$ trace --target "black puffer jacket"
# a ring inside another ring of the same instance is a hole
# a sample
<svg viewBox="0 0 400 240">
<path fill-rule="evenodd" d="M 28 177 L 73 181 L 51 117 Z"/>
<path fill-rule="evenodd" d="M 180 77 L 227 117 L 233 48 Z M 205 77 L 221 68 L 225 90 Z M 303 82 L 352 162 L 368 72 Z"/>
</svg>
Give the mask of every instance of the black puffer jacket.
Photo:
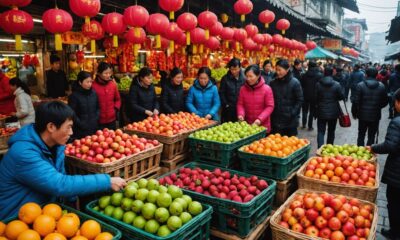
<svg viewBox="0 0 400 240">
<path fill-rule="evenodd" d="M 184 93 L 182 84 L 180 85 L 176 85 L 172 84 L 169 80 L 163 87 L 161 95 L 161 110 L 162 112 L 167 114 L 172 113 L 176 113 L 182 111 L 184 111 L 184 104 L 185 102 L 184 97 Z"/>
<path fill-rule="evenodd" d="M 152 111 L 155 109 L 159 110 L 159 105 L 155 91 L 154 85 L 151 85 L 147 88 L 143 87 L 139 81 L 138 77 L 134 78 L 130 87 L 129 94 L 129 98 L 128 117 L 132 123 L 133 122 L 141 121 L 149 117 L 145 113 L 146 110 Z"/>
<path fill-rule="evenodd" d="M 359 119 L 365 121 L 377 121 L 381 119 L 381 109 L 385 107 L 388 103 L 387 95 L 385 86 L 381 83 L 374 79 L 368 79 L 362 82 L 357 85 L 352 108 L 353 115 Z"/>
<path fill-rule="evenodd" d="M 338 118 L 340 113 L 339 105 L 339 101 L 344 99 L 344 95 L 342 90 L 340 84 L 334 81 L 332 77 L 324 77 L 317 83 L 316 88 L 315 97 L 317 104 L 316 117 L 320 119 L 329 120 Z"/>
<path fill-rule="evenodd" d="M 220 88 L 219 89 L 219 93 L 221 101 L 221 106 L 224 108 L 229 107 L 233 107 L 235 110 L 241 86 L 243 85 L 245 81 L 245 77 L 242 72 L 240 72 L 239 77 L 239 79 L 234 78 L 232 74 L 229 71 L 221 80 Z"/>
<path fill-rule="evenodd" d="M 271 87 L 273 91 L 275 107 L 272 114 L 271 123 L 273 131 L 289 128 L 297 128 L 299 120 L 299 116 L 302 104 L 304 100 L 303 93 L 300 82 L 289 73 L 282 79 L 276 79 L 271 82 Z"/>
<path fill-rule="evenodd" d="M 396 187 L 400 186 L 400 153 L 399 149 L 400 143 L 400 115 L 392 119 L 387 130 L 387 134 L 383 143 L 377 144 L 371 146 L 373 152 L 380 154 L 388 154 L 384 169 L 382 178 L 382 182 L 392 186 L 396 186 Z"/>
<path fill-rule="evenodd" d="M 81 138 L 90 135 L 94 134 L 98 128 L 98 124 L 100 113 L 100 109 L 97 95 L 93 89 L 89 90 L 84 89 L 79 85 L 75 85 L 73 93 L 69 97 L 68 102 L 69 106 L 74 110 L 75 114 L 73 128 L 73 138 Z"/>
<path fill-rule="evenodd" d="M 346 75 L 345 74 L 340 72 L 341 73 L 336 74 L 333 78 L 334 80 L 340 84 L 343 92 L 344 93 L 346 88 L 348 85 L 348 80 Z"/>
<path fill-rule="evenodd" d="M 300 81 L 303 89 L 304 96 L 304 100 L 315 104 L 316 103 L 315 96 L 315 90 L 317 82 L 321 79 L 322 79 L 323 75 L 318 67 L 313 67 L 308 70 L 302 77 Z"/>
</svg>

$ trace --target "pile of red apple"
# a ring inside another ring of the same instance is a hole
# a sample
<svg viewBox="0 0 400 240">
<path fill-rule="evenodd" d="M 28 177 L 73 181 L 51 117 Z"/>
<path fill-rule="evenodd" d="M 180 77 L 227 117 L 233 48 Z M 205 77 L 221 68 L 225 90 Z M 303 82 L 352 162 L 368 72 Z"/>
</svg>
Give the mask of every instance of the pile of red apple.
<svg viewBox="0 0 400 240">
<path fill-rule="evenodd" d="M 198 193 L 223 199 L 226 199 L 237 202 L 248 202 L 261 193 L 264 189 L 268 188 L 268 183 L 264 180 L 260 179 L 256 176 L 246 177 L 233 174 L 227 171 L 223 171 L 219 168 L 215 168 L 213 171 L 205 170 L 198 168 L 190 169 L 192 168 L 180 168 L 178 172 L 159 179 L 160 184 L 165 185 L 175 185 L 181 188 L 187 189 Z"/>
<path fill-rule="evenodd" d="M 306 177 L 339 183 L 372 187 L 374 187 L 376 183 L 376 166 L 373 164 L 364 160 L 353 159 L 352 157 L 348 156 L 338 156 L 334 157 L 316 157 L 310 160 L 308 164 L 304 173 Z"/>
<path fill-rule="evenodd" d="M 112 130 L 105 129 L 103 130 L 98 130 L 95 135 L 88 136 L 79 140 L 74 140 L 72 144 L 67 144 L 65 151 L 65 154 L 69 156 L 73 156 L 90 162 L 105 163 L 113 162 L 130 155 L 136 154 L 147 149 L 152 148 L 160 143 L 156 140 L 149 140 L 144 138 L 140 138 L 136 135 L 130 135 L 119 129 L 114 131 Z"/>
<path fill-rule="evenodd" d="M 181 112 L 174 114 L 166 114 L 155 115 L 144 120 L 140 122 L 135 122 L 126 126 L 126 129 L 131 130 L 147 132 L 162 135 L 171 136 L 189 131 L 198 129 L 203 127 L 212 123 L 212 121 L 205 118 L 201 118 L 193 113 Z"/>
<path fill-rule="evenodd" d="M 5 128 L 0 128 L 0 136 L 8 136 L 14 134 L 17 130 L 18 132 L 19 128 L 13 127 L 7 127 Z"/>
<path fill-rule="evenodd" d="M 319 194 L 315 193 L 307 193 L 303 195 L 297 195 L 291 203 L 288 208 L 283 211 L 279 225 L 283 227 L 299 233 L 303 233 L 312 237 L 319 237 L 334 240 L 360 240 L 368 238 L 374 215 L 374 207 L 371 205 L 363 204 L 357 199 L 348 199 L 341 195 L 336 196 L 326 193 Z"/>
</svg>

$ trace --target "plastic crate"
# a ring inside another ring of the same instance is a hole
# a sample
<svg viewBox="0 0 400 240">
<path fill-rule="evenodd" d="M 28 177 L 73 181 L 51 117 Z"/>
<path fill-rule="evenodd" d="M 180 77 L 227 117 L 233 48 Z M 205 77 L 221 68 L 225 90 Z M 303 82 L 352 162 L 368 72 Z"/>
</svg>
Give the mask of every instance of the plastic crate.
<svg viewBox="0 0 400 240">
<path fill-rule="evenodd" d="M 238 150 L 238 154 L 240 161 L 241 167 L 243 172 L 250 173 L 259 176 L 271 178 L 279 180 L 284 180 L 288 178 L 291 174 L 295 172 L 307 161 L 311 147 L 309 143 L 308 145 L 298 150 L 292 154 L 285 158 L 280 158 L 262 155 L 244 152 L 243 150 L 244 146 Z"/>
<path fill-rule="evenodd" d="M 113 226 L 119 229 L 122 233 L 123 239 L 148 240 L 208 240 L 210 235 L 210 223 L 211 217 L 213 210 L 211 206 L 203 204 L 203 212 L 200 214 L 192 218 L 192 220 L 187 223 L 177 230 L 173 232 L 166 237 L 161 237 L 148 233 L 143 230 L 134 227 L 121 221 L 115 219 L 93 209 L 97 204 L 98 200 L 96 200 L 91 202 L 86 206 L 86 210 L 92 215 L 98 218 L 103 220 Z"/>
<path fill-rule="evenodd" d="M 108 232 L 112 234 L 113 236 L 113 240 L 118 240 L 122 238 L 122 236 L 121 231 L 120 231 L 116 228 L 92 216 L 86 214 L 70 207 L 57 203 L 63 210 L 67 210 L 69 214 L 70 213 L 75 213 L 80 218 L 80 222 L 82 223 L 87 220 L 94 220 L 98 222 L 101 226 L 101 231 L 104 232 Z M 17 215 L 16 217 L 9 218 L 3 221 L 3 222 L 7 224 L 11 221 L 16 220 L 18 219 Z"/>
<path fill-rule="evenodd" d="M 261 192 L 260 194 L 253 198 L 250 202 L 244 203 L 235 202 L 227 199 L 222 199 L 202 194 L 185 189 L 183 189 L 184 193 L 190 195 L 194 200 L 211 205 L 214 211 L 212 219 L 212 226 L 222 232 L 235 234 L 241 237 L 245 237 L 271 214 L 276 188 L 276 182 L 273 180 L 261 177 L 260 179 L 267 181 L 269 187 Z M 215 166 L 194 162 L 182 166 L 190 169 L 198 168 L 211 170 L 215 169 Z M 249 177 L 253 175 L 228 169 L 221 168 L 222 171 L 226 171 L 239 176 Z M 159 177 L 162 178 L 180 170 L 178 169 Z"/>
<path fill-rule="evenodd" d="M 262 138 L 266 136 L 266 130 L 258 133 L 242 139 L 232 143 L 224 143 L 213 141 L 203 140 L 192 137 L 192 135 L 189 136 L 189 144 L 192 153 L 193 161 L 205 163 L 227 168 L 235 164 L 236 161 L 238 161 L 237 155 L 237 151 L 241 146 L 245 145 Z"/>
</svg>

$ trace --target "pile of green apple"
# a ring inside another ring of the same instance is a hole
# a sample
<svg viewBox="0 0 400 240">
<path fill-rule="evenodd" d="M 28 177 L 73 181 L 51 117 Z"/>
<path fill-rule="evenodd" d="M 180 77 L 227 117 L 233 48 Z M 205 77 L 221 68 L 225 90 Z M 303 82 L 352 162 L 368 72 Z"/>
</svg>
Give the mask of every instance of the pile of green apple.
<svg viewBox="0 0 400 240">
<path fill-rule="evenodd" d="M 195 132 L 192 136 L 194 138 L 203 140 L 220 142 L 225 143 L 232 143 L 266 130 L 263 126 L 251 125 L 243 121 L 244 122 L 227 122 L 212 128 Z"/>
<path fill-rule="evenodd" d="M 154 179 L 141 179 L 137 181 L 129 183 L 123 192 L 114 193 L 110 196 L 103 196 L 98 201 L 98 205 L 93 209 L 106 215 L 149 233 L 157 235 L 160 237 L 165 237 L 177 230 L 190 221 L 195 216 L 200 214 L 203 210 L 201 203 L 192 200 L 190 196 L 184 195 L 182 191 L 179 187 L 172 185 L 167 187 L 160 185 L 158 181 Z"/>
<path fill-rule="evenodd" d="M 344 156 L 350 156 L 356 159 L 364 160 L 368 160 L 372 158 L 373 154 L 366 148 L 362 146 L 352 145 L 347 144 L 341 145 L 343 146 L 337 145 L 328 144 L 323 146 L 321 150 L 321 154 L 322 156 L 326 156 L 333 157 L 341 155 Z"/>
</svg>

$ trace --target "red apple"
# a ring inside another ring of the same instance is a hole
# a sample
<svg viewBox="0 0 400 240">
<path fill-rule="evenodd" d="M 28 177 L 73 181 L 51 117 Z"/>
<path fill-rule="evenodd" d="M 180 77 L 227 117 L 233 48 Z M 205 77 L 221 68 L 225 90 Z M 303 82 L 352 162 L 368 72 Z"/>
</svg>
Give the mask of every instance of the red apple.
<svg viewBox="0 0 400 240">
<path fill-rule="evenodd" d="M 306 218 L 308 217 L 303 216 L 300 220 L 300 224 L 301 224 L 303 228 L 307 228 L 307 227 L 311 226 L 312 222 L 311 221 Z"/>
<path fill-rule="evenodd" d="M 314 209 L 308 209 L 306 212 L 306 216 L 310 221 L 314 222 L 318 216 L 319 215 L 318 211 L 317 211 Z"/>
<path fill-rule="evenodd" d="M 315 226 L 319 228 L 319 229 L 323 229 L 323 228 L 327 227 L 328 223 L 328 221 L 324 218 L 322 216 L 318 216 L 315 221 Z"/>
<path fill-rule="evenodd" d="M 349 218 L 349 214 L 345 211 L 344 210 L 340 210 L 336 215 L 336 216 L 341 222 L 342 223 L 343 223 L 347 222 Z"/>
<path fill-rule="evenodd" d="M 306 209 L 309 209 L 314 207 L 315 200 L 313 198 L 309 197 L 308 197 L 304 199 L 304 205 Z"/>
<path fill-rule="evenodd" d="M 321 197 L 316 197 L 315 200 L 314 209 L 318 210 L 316 211 L 321 211 L 325 206 L 325 200 Z"/>
<path fill-rule="evenodd" d="M 341 209 L 343 205 L 342 201 L 338 198 L 334 198 L 330 203 L 329 206 L 333 208 L 336 212 L 340 210 Z"/>
<path fill-rule="evenodd" d="M 298 223 L 297 223 L 293 225 L 291 229 L 296 232 L 302 233 L 303 231 L 303 227 Z"/>
<path fill-rule="evenodd" d="M 361 228 L 364 227 L 365 222 L 365 218 L 363 216 L 359 215 L 354 218 L 355 224 L 355 225 L 357 228 Z"/>
<path fill-rule="evenodd" d="M 305 213 L 306 213 L 304 209 L 302 208 L 295 208 L 293 212 L 293 216 L 297 218 L 297 219 L 301 219 L 304 215 L 305 217 Z"/>
<path fill-rule="evenodd" d="M 332 232 L 330 239 L 333 240 L 345 240 L 345 238 L 344 234 L 340 231 L 336 231 Z"/>
<path fill-rule="evenodd" d="M 289 229 L 289 226 L 287 222 L 282 221 L 278 224 L 281 226 L 287 229 Z"/>
<path fill-rule="evenodd" d="M 312 237 L 318 237 L 319 235 L 319 231 L 315 226 L 311 226 L 306 228 L 304 233 Z"/>
<path fill-rule="evenodd" d="M 322 229 L 319 231 L 319 237 L 323 238 L 330 239 L 331 233 L 332 233 L 330 229 L 326 227 Z"/>
<path fill-rule="evenodd" d="M 334 210 L 330 207 L 326 207 L 321 211 L 321 215 L 324 219 L 329 220 L 335 215 L 335 214 Z"/>
<path fill-rule="evenodd" d="M 355 226 L 353 226 L 355 225 L 349 222 L 347 222 L 343 225 L 342 230 L 343 234 L 346 236 L 351 236 L 355 234 L 356 230 Z"/>
<path fill-rule="evenodd" d="M 339 219 L 335 217 L 332 217 L 330 220 L 329 218 L 328 225 L 330 228 L 330 229 L 334 230 L 334 231 L 342 229 L 341 228 L 341 223 Z"/>
</svg>

